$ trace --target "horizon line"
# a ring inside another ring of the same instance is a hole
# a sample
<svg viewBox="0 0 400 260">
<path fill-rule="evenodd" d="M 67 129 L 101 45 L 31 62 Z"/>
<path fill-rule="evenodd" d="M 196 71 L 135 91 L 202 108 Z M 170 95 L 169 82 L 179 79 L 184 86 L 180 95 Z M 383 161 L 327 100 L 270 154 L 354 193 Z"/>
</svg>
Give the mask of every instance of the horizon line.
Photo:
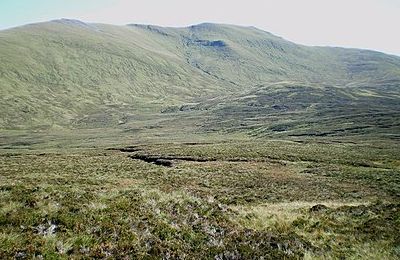
<svg viewBox="0 0 400 260">
<path fill-rule="evenodd" d="M 251 28 L 256 29 L 293 43 L 304 46 L 311 47 L 334 48 L 350 49 L 368 51 L 375 52 L 395 57 L 400 58 L 400 53 L 392 53 L 375 49 L 358 47 L 351 46 L 337 45 L 311 45 L 298 43 L 294 41 L 288 40 L 283 37 L 252 25 L 247 25 L 228 23 L 214 22 L 208 21 L 197 23 L 190 24 L 185 26 L 167 26 L 158 24 L 142 23 L 135 23 L 137 22 L 123 24 L 86 21 L 79 19 L 62 17 L 49 20 L 42 20 L 35 22 L 31 22 L 23 24 L 17 25 L 12 26 L 4 28 L 0 28 L 0 32 L 15 29 L 22 27 L 31 25 L 35 25 L 52 22 L 63 21 L 73 21 L 80 22 L 84 24 L 99 24 L 117 26 L 133 26 L 137 25 L 148 26 L 154 26 L 164 28 L 172 28 L 179 29 L 188 28 L 205 24 L 233 26 L 245 28 Z"/>
</svg>

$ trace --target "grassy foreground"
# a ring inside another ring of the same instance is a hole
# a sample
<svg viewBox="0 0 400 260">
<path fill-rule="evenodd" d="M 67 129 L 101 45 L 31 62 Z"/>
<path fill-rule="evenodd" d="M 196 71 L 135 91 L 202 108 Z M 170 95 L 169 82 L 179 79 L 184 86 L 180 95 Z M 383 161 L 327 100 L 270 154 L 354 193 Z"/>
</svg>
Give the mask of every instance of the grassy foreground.
<svg viewBox="0 0 400 260">
<path fill-rule="evenodd" d="M 260 258 L 269 259 L 398 259 L 400 255 L 400 172 L 399 145 L 394 142 L 344 144 L 263 140 L 259 141 L 213 142 L 183 142 L 156 144 L 141 144 L 134 146 L 59 151 L 45 150 L 20 151 L 9 149 L 0 154 L 0 258 L 125 258 L 248 259 Z"/>
<path fill-rule="evenodd" d="M 0 31 L 0 259 L 90 259 L 94 258 L 131 259 L 400 259 L 400 253 L 400 91 L 400 58 L 371 51 L 298 45 L 256 28 L 206 23 L 183 28 L 171 28 L 146 25 L 115 26 L 62 19 Z"/>
</svg>

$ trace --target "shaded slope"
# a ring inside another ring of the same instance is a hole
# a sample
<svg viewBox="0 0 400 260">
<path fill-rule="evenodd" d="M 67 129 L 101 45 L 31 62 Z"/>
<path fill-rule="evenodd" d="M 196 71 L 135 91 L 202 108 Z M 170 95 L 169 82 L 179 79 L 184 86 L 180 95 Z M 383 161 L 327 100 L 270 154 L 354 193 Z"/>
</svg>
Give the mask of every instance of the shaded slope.
<svg viewBox="0 0 400 260">
<path fill-rule="evenodd" d="M 271 84 L 258 85 L 255 89 L 238 94 L 215 99 L 189 106 L 185 110 L 175 109 L 182 114 L 190 114 L 200 110 L 206 117 L 202 124 L 203 131 L 245 132 L 258 137 L 313 137 L 376 136 L 394 139 L 400 139 L 400 96 L 388 87 L 363 84 L 357 85 L 353 84 L 341 87 L 323 84 L 315 84 L 307 82 L 284 81 Z M 380 87 L 387 90 L 378 89 Z"/>
</svg>

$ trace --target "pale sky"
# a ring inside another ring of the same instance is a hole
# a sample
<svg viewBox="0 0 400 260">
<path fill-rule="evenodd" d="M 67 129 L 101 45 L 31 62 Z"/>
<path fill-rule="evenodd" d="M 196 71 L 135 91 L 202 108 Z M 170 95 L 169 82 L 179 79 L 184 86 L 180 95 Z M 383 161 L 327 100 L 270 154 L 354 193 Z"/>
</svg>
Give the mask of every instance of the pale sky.
<svg viewBox="0 0 400 260">
<path fill-rule="evenodd" d="M 77 19 L 88 22 L 97 22 L 121 25 L 131 23 L 155 24 L 165 26 L 185 26 L 205 22 L 225 23 L 250 26 L 254 26 L 300 44 L 311 45 L 353 47 L 376 50 L 400 56 L 400 0 L 248 0 L 242 1 L 232 0 L 100 0 L 0 0 L 0 30 L 24 24 L 62 18 Z"/>
</svg>

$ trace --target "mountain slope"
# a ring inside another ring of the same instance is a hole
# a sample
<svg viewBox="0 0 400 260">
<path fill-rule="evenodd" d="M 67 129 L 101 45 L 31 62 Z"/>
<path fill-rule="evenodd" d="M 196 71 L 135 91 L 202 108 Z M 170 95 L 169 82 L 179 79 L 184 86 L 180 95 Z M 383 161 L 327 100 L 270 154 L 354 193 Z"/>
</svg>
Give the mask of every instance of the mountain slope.
<svg viewBox="0 0 400 260">
<path fill-rule="evenodd" d="M 58 118 L 71 119 L 109 105 L 135 104 L 139 107 L 167 96 L 173 101 L 177 96 L 192 96 L 200 95 L 191 85 L 202 86 L 205 90 L 207 86 L 216 85 L 215 80 L 196 76 L 195 70 L 185 64 L 183 59 L 138 30 L 114 26 L 101 25 L 89 27 L 80 23 L 71 23 L 67 21 L 57 21 L 48 23 L 28 26 L 1 32 L 1 88 L 3 100 L 1 110 L 7 113 L 3 119 L 14 120 L 20 116 L 21 121 L 16 123 L 26 124 L 29 119 L 36 120 L 33 124 L 39 124 L 46 120 L 53 120 Z M 3 125 L 13 125 L 12 121 L 3 121 Z M 23 115 L 20 111 L 27 111 Z"/>
<path fill-rule="evenodd" d="M 138 121 L 145 115 L 160 116 L 193 106 L 193 110 L 202 111 L 206 109 L 219 122 L 218 111 L 241 111 L 232 117 L 240 125 L 244 119 L 238 114 L 246 114 L 247 108 L 239 103 L 250 96 L 274 100 L 277 86 L 289 96 L 304 92 L 303 98 L 294 99 L 306 109 L 315 106 L 316 100 L 305 98 L 315 94 L 317 98 L 329 95 L 335 104 L 345 97 L 353 96 L 347 104 L 357 104 L 363 108 L 370 102 L 358 102 L 361 96 L 368 95 L 378 105 L 384 103 L 381 110 L 397 108 L 400 93 L 400 58 L 376 52 L 352 49 L 301 46 L 255 28 L 229 25 L 202 24 L 184 28 L 168 28 L 146 25 L 117 26 L 102 24 L 89 24 L 74 20 L 61 19 L 49 22 L 24 26 L 0 32 L 0 127 L 10 129 L 115 127 L 119 124 Z M 257 117 L 270 111 L 256 109 L 251 112 Z M 298 88 L 288 86 L 303 86 Z"/>
<path fill-rule="evenodd" d="M 305 82 L 293 82 L 287 81 L 261 85 L 256 88 L 246 92 L 227 97 L 206 101 L 190 107 L 190 111 L 202 111 L 207 118 L 203 125 L 203 131 L 216 131 L 223 130 L 227 132 L 243 131 L 258 137 L 341 137 L 345 136 L 382 137 L 400 140 L 400 96 L 398 92 L 386 90 L 378 91 L 367 85 L 350 85 L 343 87 Z"/>
</svg>

